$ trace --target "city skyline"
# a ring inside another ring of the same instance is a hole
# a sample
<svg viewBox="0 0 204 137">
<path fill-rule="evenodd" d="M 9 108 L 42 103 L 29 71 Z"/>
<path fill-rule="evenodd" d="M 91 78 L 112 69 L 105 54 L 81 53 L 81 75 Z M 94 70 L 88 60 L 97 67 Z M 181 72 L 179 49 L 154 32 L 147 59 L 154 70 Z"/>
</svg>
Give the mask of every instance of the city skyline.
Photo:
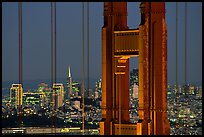
<svg viewBox="0 0 204 137">
<path fill-rule="evenodd" d="M 48 79 L 50 78 L 50 3 L 23 3 L 23 80 Z M 71 66 L 73 78 L 81 78 L 81 25 L 81 13 L 82 3 L 67 3 L 57 2 L 57 79 L 62 78 L 66 78 L 67 67 Z M 3 3 L 2 10 L 2 69 L 2 82 L 16 80 L 18 80 L 18 20 L 17 3 Z M 187 82 L 202 82 L 202 49 L 202 32 L 200 28 L 202 28 L 202 3 L 188 3 L 187 30 Z M 94 78 L 97 79 L 101 77 L 101 30 L 103 22 L 103 3 L 95 3 L 91 2 L 90 5 L 90 78 Z M 166 18 L 168 33 L 168 81 L 171 85 L 175 84 L 175 12 L 175 7 L 176 3 L 170 3 L 166 2 Z M 178 60 L 179 64 L 178 71 L 178 83 L 184 83 L 184 24 L 184 3 L 179 3 L 179 12 L 178 26 L 179 38 L 178 42 L 179 52 Z M 128 24 L 129 28 L 137 28 L 140 23 L 140 15 L 139 6 L 140 2 L 129 3 L 128 4 Z M 135 67 L 138 68 L 138 59 L 135 58 L 130 60 L 130 69 Z M 86 64 L 87 60 L 86 49 L 85 52 L 85 79 L 87 76 L 87 68 Z M 86 2 L 85 5 L 85 50 L 86 48 L 86 25 Z"/>
<path fill-rule="evenodd" d="M 171 123 L 171 131 L 170 135 L 202 135 L 202 87 L 200 86 L 188 85 L 188 90 L 181 92 L 187 88 L 184 84 L 183 86 L 179 86 L 179 103 L 180 109 L 178 110 L 176 106 L 175 98 L 176 94 L 174 91 L 174 87 L 168 86 L 168 101 L 169 119 Z M 44 83 L 40 83 L 37 88 L 35 92 L 28 91 L 24 92 L 22 98 L 24 118 L 23 122 L 23 126 L 18 131 L 23 133 L 30 134 L 44 133 L 44 134 L 53 132 L 50 127 L 51 123 L 50 112 L 44 110 L 50 110 L 45 108 L 50 107 L 48 104 L 50 97 L 48 94 L 51 93 L 48 85 Z M 86 111 L 86 122 L 88 122 L 88 125 L 86 125 L 86 129 L 93 127 L 94 129 L 88 131 L 92 133 L 96 132 L 95 134 L 99 134 L 98 124 L 101 118 L 101 109 L 100 105 L 101 95 L 101 81 L 99 80 L 96 85 L 96 92 L 99 93 L 92 97 L 89 95 L 96 104 L 92 103 L 91 107 L 95 111 Z M 59 110 L 61 113 L 57 114 L 58 120 L 63 117 L 62 113 L 67 116 L 64 120 L 64 124 L 60 123 L 56 124 L 59 126 L 54 129 L 57 129 L 57 134 L 70 134 L 69 130 L 64 131 L 62 130 L 67 128 L 71 129 L 73 128 L 80 129 L 80 125 L 79 123 L 81 119 L 75 120 L 76 115 L 82 116 L 78 113 L 70 109 L 65 100 L 64 99 L 65 106 L 63 106 L 69 110 L 63 111 Z M 2 114 L 3 124 L 2 133 L 5 134 L 14 133 L 17 128 L 15 124 L 18 120 L 14 110 L 8 107 L 10 105 L 5 105 L 9 98 L 7 99 L 5 95 L 2 99 Z M 138 88 L 133 83 L 137 83 L 138 70 L 132 69 L 130 76 L 130 92 L 130 108 L 131 123 L 136 123 L 138 120 Z M 80 102 L 75 94 L 75 98 L 73 98 L 71 108 L 76 110 L 80 110 L 79 106 Z M 88 114 L 91 114 L 94 122 L 90 122 Z M 76 130 L 72 133 L 76 135 L 80 133 L 80 131 Z M 87 108 L 90 107 L 89 101 L 85 102 Z M 41 107 L 36 107 L 38 100 Z M 77 128 L 75 124 L 72 124 L 78 122 Z M 178 127 L 176 126 L 176 122 L 180 126 Z M 41 109 L 43 105 L 45 109 Z M 12 103 L 13 106 L 16 103 Z M 66 113 L 67 111 L 72 113 Z M 8 122 L 12 120 L 14 122 Z M 72 120 L 72 123 L 69 121 Z M 186 107 L 186 103 L 188 104 Z M 41 127 L 39 130 L 39 126 Z M 183 121 L 185 124 L 184 126 Z"/>
</svg>

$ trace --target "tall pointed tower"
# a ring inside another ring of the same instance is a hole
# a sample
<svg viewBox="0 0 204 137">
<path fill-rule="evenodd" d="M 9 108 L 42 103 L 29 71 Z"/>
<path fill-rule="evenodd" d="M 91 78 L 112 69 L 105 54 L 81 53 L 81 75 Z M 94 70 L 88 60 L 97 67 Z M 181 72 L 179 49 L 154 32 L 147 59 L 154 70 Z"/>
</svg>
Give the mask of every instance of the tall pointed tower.
<svg viewBox="0 0 204 137">
<path fill-rule="evenodd" d="M 67 83 L 67 94 L 69 100 L 72 95 L 72 80 L 70 67 L 69 65 L 68 70 Z"/>
</svg>

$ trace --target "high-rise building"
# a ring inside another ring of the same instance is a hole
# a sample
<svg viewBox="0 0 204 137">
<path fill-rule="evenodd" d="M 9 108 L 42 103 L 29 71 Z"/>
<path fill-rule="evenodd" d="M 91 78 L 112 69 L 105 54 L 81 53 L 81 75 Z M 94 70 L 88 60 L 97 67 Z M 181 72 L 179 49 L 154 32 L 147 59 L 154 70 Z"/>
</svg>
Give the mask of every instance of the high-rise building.
<svg viewBox="0 0 204 137">
<path fill-rule="evenodd" d="M 70 65 L 68 69 L 67 83 L 67 91 L 66 98 L 70 99 L 70 97 L 71 97 L 73 93 L 72 92 L 72 79 L 71 74 Z"/>
<path fill-rule="evenodd" d="M 53 86 L 53 90 L 55 94 L 54 95 L 54 99 L 53 97 L 54 101 L 52 102 L 56 102 L 55 103 L 56 108 L 62 107 L 64 102 L 64 88 L 63 84 L 59 83 L 57 83 L 55 84 L 54 82 Z"/>
<path fill-rule="evenodd" d="M 23 104 L 26 105 L 36 105 L 40 107 L 44 107 L 46 103 L 46 97 L 44 92 L 33 92 L 35 93 L 31 92 L 24 92 L 23 95 Z"/>
<path fill-rule="evenodd" d="M 73 81 L 72 84 L 72 96 L 75 96 L 76 97 L 80 95 L 79 90 L 80 92 L 80 85 L 78 81 Z"/>
<path fill-rule="evenodd" d="M 132 97 L 135 98 L 133 99 L 138 98 L 138 84 L 137 86 L 135 82 L 133 85 L 133 90 L 132 90 L 133 92 Z"/>
<path fill-rule="evenodd" d="M 52 98 L 52 94 L 51 90 L 48 86 L 48 84 L 42 82 L 42 84 L 41 82 L 38 86 L 37 92 L 41 93 L 43 98 L 42 97 L 43 101 L 42 99 L 43 102 L 43 104 L 42 102 L 43 106 L 48 106 L 50 103 Z"/>
<path fill-rule="evenodd" d="M 17 109 L 19 106 L 22 106 L 22 101 L 23 89 L 21 84 L 12 84 L 12 87 L 10 89 L 10 101 L 11 105 Z"/>
<path fill-rule="evenodd" d="M 98 99 L 99 97 L 99 92 L 97 91 L 95 91 L 95 99 Z"/>
<path fill-rule="evenodd" d="M 171 99 L 173 99 L 175 96 L 172 90 L 173 90 L 171 86 L 168 84 L 168 88 L 167 95 L 168 100 Z M 175 89 L 174 88 L 174 90 L 175 90 Z"/>
<path fill-rule="evenodd" d="M 130 73 L 130 86 L 133 86 L 135 82 L 136 86 L 137 85 L 139 84 L 138 80 L 139 82 L 138 73 L 138 69 L 134 68 L 133 69 Z"/>
<path fill-rule="evenodd" d="M 97 82 L 96 80 L 96 90 L 98 93 L 98 98 L 100 98 L 101 100 L 102 96 L 102 82 L 100 78 Z"/>
</svg>

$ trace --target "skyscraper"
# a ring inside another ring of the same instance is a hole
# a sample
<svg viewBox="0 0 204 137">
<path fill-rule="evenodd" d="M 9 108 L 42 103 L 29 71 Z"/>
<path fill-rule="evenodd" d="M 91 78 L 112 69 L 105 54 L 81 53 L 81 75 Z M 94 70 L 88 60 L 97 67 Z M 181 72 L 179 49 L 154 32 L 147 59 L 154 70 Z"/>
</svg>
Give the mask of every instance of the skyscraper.
<svg viewBox="0 0 204 137">
<path fill-rule="evenodd" d="M 136 86 L 137 85 L 139 84 L 138 80 L 139 82 L 138 73 L 138 69 L 134 68 L 133 69 L 130 73 L 130 86 L 133 86 L 135 82 Z"/>
<path fill-rule="evenodd" d="M 137 86 L 134 82 L 132 89 L 132 93 L 133 91 L 132 96 L 134 98 L 138 98 L 138 84 Z"/>
<path fill-rule="evenodd" d="M 72 96 L 73 96 L 77 97 L 81 95 L 79 92 L 80 90 L 80 85 L 78 81 L 73 81 L 72 84 Z"/>
<path fill-rule="evenodd" d="M 94 89 L 98 92 L 98 96 L 101 100 L 102 94 L 102 82 L 100 78 L 97 82 L 96 80 L 96 87 L 95 85 L 96 89 Z"/>
<path fill-rule="evenodd" d="M 11 105 L 17 109 L 19 105 L 20 107 L 22 104 L 22 99 L 23 89 L 21 84 L 12 84 L 12 87 L 10 89 L 10 101 Z"/>
<path fill-rule="evenodd" d="M 68 69 L 67 83 L 67 97 L 66 98 L 70 99 L 70 97 L 71 97 L 73 93 L 72 92 L 72 79 L 71 74 L 70 65 Z"/>
<path fill-rule="evenodd" d="M 54 100 L 56 108 L 62 107 L 63 106 L 64 98 L 64 88 L 63 84 L 59 83 L 55 84 L 54 82 L 53 87 L 53 91 L 55 91 L 54 98 L 56 100 Z"/>
</svg>

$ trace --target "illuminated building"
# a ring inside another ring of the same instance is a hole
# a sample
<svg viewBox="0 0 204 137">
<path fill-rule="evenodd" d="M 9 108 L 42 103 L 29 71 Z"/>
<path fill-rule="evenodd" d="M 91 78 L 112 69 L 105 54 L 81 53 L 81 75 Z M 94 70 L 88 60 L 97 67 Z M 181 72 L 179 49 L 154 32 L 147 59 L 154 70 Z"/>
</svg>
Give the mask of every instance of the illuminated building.
<svg viewBox="0 0 204 137">
<path fill-rule="evenodd" d="M 80 101 L 76 100 L 75 102 L 74 100 L 74 107 L 79 110 L 80 108 Z"/>
<path fill-rule="evenodd" d="M 196 94 L 196 96 L 202 98 L 202 85 L 201 87 L 197 87 Z"/>
<path fill-rule="evenodd" d="M 58 108 L 63 106 L 64 100 L 64 88 L 63 84 L 59 83 L 55 84 L 54 82 L 53 86 L 53 90 L 55 94 L 53 95 L 54 97 L 55 107 Z"/>
<path fill-rule="evenodd" d="M 80 85 L 79 82 L 75 81 L 73 81 L 72 84 L 72 96 L 78 97 L 80 94 L 79 93 L 80 89 Z"/>
<path fill-rule="evenodd" d="M 48 84 L 42 82 L 42 83 L 39 84 L 38 87 L 37 91 L 40 92 L 44 92 L 49 90 L 48 85 Z"/>
<path fill-rule="evenodd" d="M 102 82 L 100 78 L 96 83 L 96 87 L 95 85 L 96 89 L 97 93 L 98 91 L 98 98 L 100 98 L 101 100 L 102 94 Z"/>
<path fill-rule="evenodd" d="M 46 98 L 45 93 L 41 92 L 27 92 L 23 93 L 23 104 L 26 105 L 39 105 L 40 107 L 44 107 L 45 105 L 45 100 Z"/>
<path fill-rule="evenodd" d="M 104 2 L 104 25 L 102 28 L 102 119 L 100 123 L 100 135 L 107 135 L 128 134 L 137 135 L 165 135 L 170 133 L 169 129 L 170 129 L 168 118 L 167 95 L 167 31 L 165 20 L 165 2 L 143 2 L 140 4 L 141 14 L 141 23 L 138 29 L 129 30 L 127 24 L 127 2 Z M 138 111 L 139 115 L 139 119 L 137 123 L 130 123 L 129 112 L 129 58 L 139 56 L 139 92 L 138 96 L 139 102 L 139 106 Z"/>
<path fill-rule="evenodd" d="M 138 81 L 139 83 L 138 73 L 138 69 L 134 68 L 130 73 L 130 86 L 134 85 L 134 82 L 137 86 L 139 84 Z"/>
<path fill-rule="evenodd" d="M 17 109 L 19 107 L 17 106 L 22 106 L 22 99 L 23 89 L 21 84 L 12 84 L 12 87 L 10 89 L 10 101 L 11 105 Z"/>
<path fill-rule="evenodd" d="M 168 95 L 168 99 L 172 98 L 173 96 L 170 85 L 168 85 L 168 89 L 167 93 Z"/>
<path fill-rule="evenodd" d="M 70 66 L 69 66 L 68 70 L 67 85 L 67 91 L 65 99 L 68 98 L 70 102 L 70 99 L 74 98 L 72 97 L 76 97 L 80 96 L 80 86 L 79 82 L 75 81 L 72 81 L 71 73 Z"/>
<path fill-rule="evenodd" d="M 70 98 L 71 97 L 73 93 L 72 92 L 72 80 L 70 67 L 69 65 L 68 71 L 67 84 L 67 96 L 66 99 L 68 97 L 69 100 Z"/>
<path fill-rule="evenodd" d="M 195 87 L 193 85 L 189 85 L 189 94 L 194 95 L 195 93 Z"/>
<path fill-rule="evenodd" d="M 93 98 L 98 99 L 99 97 L 99 92 L 95 91 L 95 97 Z"/>
<path fill-rule="evenodd" d="M 132 97 L 134 98 L 138 98 L 138 84 L 137 86 L 134 82 L 133 88 L 132 92 L 133 91 Z"/>
<path fill-rule="evenodd" d="M 52 94 L 51 90 L 48 86 L 48 84 L 42 82 L 42 84 L 41 82 L 38 86 L 37 92 L 39 93 L 43 93 L 45 97 L 44 100 L 44 101 L 43 105 L 44 103 L 43 107 L 44 105 L 47 106 L 50 104 L 52 96 Z"/>
</svg>

